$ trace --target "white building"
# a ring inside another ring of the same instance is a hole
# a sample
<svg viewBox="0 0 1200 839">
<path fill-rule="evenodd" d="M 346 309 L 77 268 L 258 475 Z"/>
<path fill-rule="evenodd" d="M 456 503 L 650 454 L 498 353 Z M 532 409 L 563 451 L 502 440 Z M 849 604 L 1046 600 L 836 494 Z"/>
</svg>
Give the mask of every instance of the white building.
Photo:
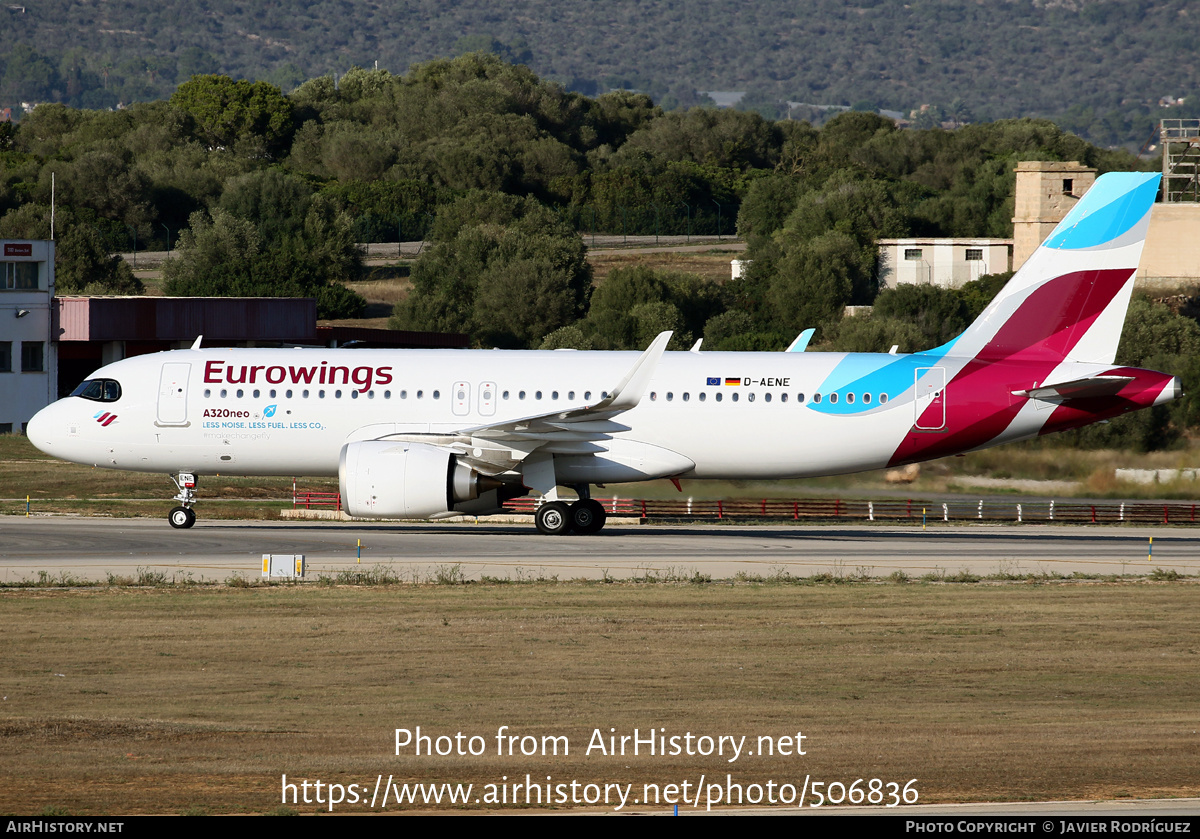
<svg viewBox="0 0 1200 839">
<path fill-rule="evenodd" d="M 21 431 L 33 414 L 56 399 L 56 355 L 52 337 L 52 301 L 54 289 L 54 243 L 50 241 L 18 240 L 0 240 L 0 434 Z"/>
<path fill-rule="evenodd" d="M 905 239 L 878 239 L 879 259 L 878 277 L 881 288 L 893 288 L 899 284 L 931 284 L 947 288 L 957 288 L 984 275 L 1008 271 L 1011 267 L 1013 241 L 1009 239 L 969 238 L 905 238 Z"/>
</svg>

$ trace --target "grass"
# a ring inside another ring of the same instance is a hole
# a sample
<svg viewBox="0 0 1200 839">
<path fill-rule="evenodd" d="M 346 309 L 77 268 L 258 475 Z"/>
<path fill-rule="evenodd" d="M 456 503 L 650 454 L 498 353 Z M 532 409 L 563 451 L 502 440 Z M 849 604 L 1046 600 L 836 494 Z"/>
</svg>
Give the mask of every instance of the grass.
<svg viewBox="0 0 1200 839">
<path fill-rule="evenodd" d="M 712 282 L 723 283 L 731 278 L 731 259 L 741 258 L 739 253 L 715 250 L 708 252 L 671 252 L 665 253 L 631 254 L 614 251 L 588 252 L 588 262 L 592 265 L 594 281 L 601 282 L 614 269 L 624 267 L 643 266 L 656 271 L 680 272 L 694 274 Z"/>
<path fill-rule="evenodd" d="M 1194 581 L 964 584 L 836 582 L 798 586 L 787 580 L 695 583 L 682 572 L 676 582 L 500 585 L 470 584 L 108 588 L 0 590 L 8 642 L 0 648 L 0 672 L 5 673 L 0 715 L 0 809 L 12 813 L 310 813 L 325 808 L 280 801 L 281 777 L 373 784 L 376 777 L 483 784 L 519 778 L 662 784 L 732 775 L 737 782 L 916 778 L 921 802 L 1196 796 L 1200 762 L 1195 726 L 1194 674 L 1200 641 L 1194 619 Z M 805 736 L 805 757 L 607 756 L 583 753 L 595 730 L 624 734 L 662 727 L 669 735 Z M 420 757 L 395 749 L 395 729 L 419 727 L 430 735 L 480 735 L 489 747 L 480 757 Z M 572 752 L 555 757 L 496 756 L 494 735 L 504 725 L 514 735 L 567 736 Z"/>
</svg>

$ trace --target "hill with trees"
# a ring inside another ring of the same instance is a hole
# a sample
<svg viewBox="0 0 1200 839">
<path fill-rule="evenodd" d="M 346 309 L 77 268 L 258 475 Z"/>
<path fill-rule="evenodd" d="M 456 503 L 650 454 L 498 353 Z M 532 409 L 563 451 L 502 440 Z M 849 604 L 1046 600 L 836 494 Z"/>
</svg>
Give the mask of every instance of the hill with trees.
<svg viewBox="0 0 1200 839">
<path fill-rule="evenodd" d="M 922 128 L 947 119 L 960 123 L 1024 117 L 1048 117 L 1101 145 L 1143 144 L 1159 116 L 1200 116 L 1199 11 L 1186 0 L 811 0 L 764 0 L 749 5 L 721 0 L 649 3 L 620 0 L 599 5 L 581 0 L 534 0 L 504 9 L 483 0 L 405 0 L 388 4 L 351 0 L 283 4 L 254 0 L 192 0 L 184 5 L 74 0 L 44 0 L 3 9 L 8 42 L 16 45 L 0 59 L 0 107 L 47 100 L 93 109 L 163 98 L 194 75 L 213 74 L 270 82 L 286 91 L 322 73 L 339 77 L 354 66 L 383 68 L 398 74 L 430 60 L 476 51 L 490 52 L 588 96 L 619 88 L 646 92 L 667 110 L 703 103 L 698 91 L 745 90 L 745 105 L 773 119 L 789 115 L 788 102 L 914 111 Z M 1163 96 L 1185 99 L 1181 107 L 1159 108 Z M 830 113 L 800 107 L 791 110 L 804 118 Z"/>
<path fill-rule="evenodd" d="M 164 288 L 173 295 L 313 295 L 322 317 L 354 317 L 364 303 L 352 290 L 362 266 L 356 242 L 420 237 L 432 242 L 411 268 L 412 291 L 392 316 L 400 329 L 468 331 L 480 346 L 633 349 L 669 328 L 680 348 L 703 336 L 706 349 L 780 350 L 803 328 L 815 326 L 821 349 L 916 350 L 944 342 L 965 325 L 1003 283 L 994 279 L 952 292 L 902 289 L 880 293 L 876 284 L 876 238 L 883 236 L 1010 236 L 1015 165 L 1020 159 L 1077 160 L 1102 172 L 1145 166 L 1127 152 L 1103 150 L 1045 120 L 1004 120 L 957 129 L 900 129 L 890 120 L 870 112 L 843 112 L 819 126 L 747 112 L 696 108 L 666 112 L 645 95 L 622 90 L 593 97 L 571 92 L 495 55 L 479 52 L 418 65 L 404 75 L 362 69 L 307 81 L 288 94 L 270 84 L 208 74 L 190 78 L 168 98 L 113 112 L 46 103 L 0 133 L 0 237 L 48 237 L 52 178 L 56 188 L 59 277 L 63 291 L 136 293 L 138 283 L 112 251 L 174 243 Z M 731 233 L 734 225 L 747 244 L 752 267 L 742 279 L 723 283 L 638 267 L 616 270 L 594 289 L 581 231 Z M 1123 352 L 1185 376 L 1187 393 L 1200 381 L 1200 326 L 1191 318 L 1157 308 L 1134 308 Z M 1138 445 L 1162 445 L 1198 420 L 1191 397 L 1139 419 Z M 871 317 L 842 320 L 850 303 L 876 305 Z"/>
</svg>

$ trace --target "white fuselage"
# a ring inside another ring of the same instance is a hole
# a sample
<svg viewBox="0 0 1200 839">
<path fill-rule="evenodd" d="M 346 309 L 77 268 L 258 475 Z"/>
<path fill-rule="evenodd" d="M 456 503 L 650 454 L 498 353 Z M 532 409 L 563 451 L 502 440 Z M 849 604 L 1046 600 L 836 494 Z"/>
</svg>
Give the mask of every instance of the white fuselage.
<svg viewBox="0 0 1200 839">
<path fill-rule="evenodd" d="M 243 349 L 199 349 L 134 357 L 100 369 L 92 377 L 120 382 L 121 398 L 109 404 L 72 396 L 47 407 L 30 426 L 30 437 L 43 451 L 71 461 L 124 470 L 243 475 L 337 475 L 342 447 L 349 442 L 415 434 L 449 434 L 596 404 L 638 357 L 637 353 L 546 351 Z M 613 470 L 591 468 L 612 451 L 644 478 L 675 476 L 734 479 L 805 477 L 885 467 L 930 402 L 939 398 L 957 362 L 937 355 L 665 352 L 638 404 L 614 418 L 621 428 L 588 443 L 590 454 L 572 453 L 569 446 L 556 454 L 564 484 L 616 480 Z M 988 444 L 1035 434 L 1046 415 L 1032 412 L 1027 421 L 1016 422 Z M 998 399 L 1011 399 L 998 384 Z"/>
</svg>

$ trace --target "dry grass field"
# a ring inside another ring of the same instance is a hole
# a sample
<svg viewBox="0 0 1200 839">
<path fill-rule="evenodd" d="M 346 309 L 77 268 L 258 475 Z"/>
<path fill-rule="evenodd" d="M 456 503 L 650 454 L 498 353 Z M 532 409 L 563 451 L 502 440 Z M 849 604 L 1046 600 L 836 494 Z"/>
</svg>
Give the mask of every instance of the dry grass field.
<svg viewBox="0 0 1200 839">
<path fill-rule="evenodd" d="M 740 253 L 715 249 L 705 252 L 687 252 L 627 253 L 619 250 L 589 251 L 588 262 L 592 265 L 594 282 L 602 282 L 615 268 L 642 266 L 653 270 L 694 274 L 712 282 L 723 283 L 731 278 L 731 260 L 739 257 Z"/>
<path fill-rule="evenodd" d="M 718 781 L 795 783 L 865 779 L 914 783 L 922 802 L 1197 796 L 1200 792 L 1200 739 L 1198 729 L 1196 582 L 1106 583 L 554 584 L 121 588 L 0 591 L 5 643 L 0 649 L 0 811 L 17 814 L 250 813 L 279 811 L 282 778 L 374 786 L 379 773 L 394 780 L 485 784 L 518 780 L 631 784 Z M 634 728 L 674 735 L 772 737 L 804 735 L 805 756 L 608 756 L 584 753 L 594 730 L 632 735 Z M 417 726 L 430 735 L 480 735 L 488 748 L 478 757 L 395 755 L 393 731 Z M 502 725 L 513 735 L 567 736 L 570 755 L 497 757 L 495 735 Z M 312 813 L 325 808 L 314 803 L 288 809 Z"/>
</svg>

